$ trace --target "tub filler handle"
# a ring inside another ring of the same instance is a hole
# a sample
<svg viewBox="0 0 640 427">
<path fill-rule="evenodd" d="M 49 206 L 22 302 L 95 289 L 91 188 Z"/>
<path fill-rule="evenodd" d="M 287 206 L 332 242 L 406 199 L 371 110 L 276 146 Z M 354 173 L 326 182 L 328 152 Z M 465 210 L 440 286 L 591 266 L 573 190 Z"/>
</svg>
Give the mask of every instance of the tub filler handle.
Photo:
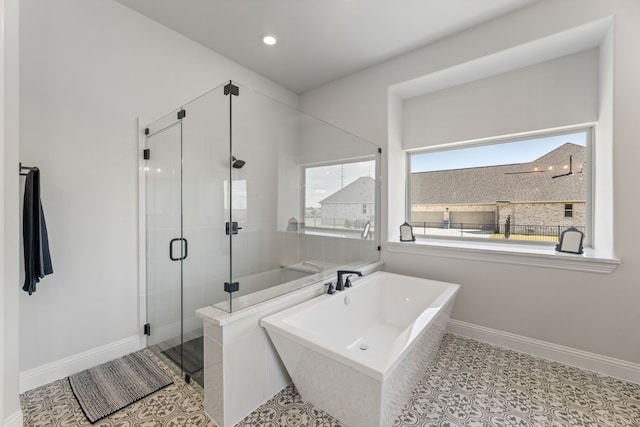
<svg viewBox="0 0 640 427">
<path fill-rule="evenodd" d="M 336 291 L 332 283 L 333 282 L 327 282 L 329 283 L 325 283 L 324 286 L 327 286 L 327 294 L 331 295 L 335 294 Z"/>
<path fill-rule="evenodd" d="M 352 275 L 347 275 L 345 279 L 344 286 L 345 288 L 349 288 L 352 287 L 352 283 L 350 278 L 351 276 Z"/>
</svg>

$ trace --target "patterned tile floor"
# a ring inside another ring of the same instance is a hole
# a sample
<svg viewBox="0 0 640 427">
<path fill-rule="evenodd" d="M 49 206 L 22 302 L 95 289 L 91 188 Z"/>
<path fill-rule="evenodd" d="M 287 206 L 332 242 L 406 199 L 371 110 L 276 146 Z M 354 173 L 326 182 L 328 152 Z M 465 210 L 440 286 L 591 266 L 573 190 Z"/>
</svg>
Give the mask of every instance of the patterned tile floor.
<svg viewBox="0 0 640 427">
<path fill-rule="evenodd" d="M 612 426 L 617 427 L 640 426 L 640 385 L 630 383 L 457 336 L 446 334 L 436 359 L 424 375 L 394 427 L 461 426 L 530 426 L 553 427 L 578 426 L 591 427 Z M 201 395 L 178 377 L 174 376 L 175 384 L 95 424 L 100 427 L 139 426 L 143 427 L 214 426 L 203 414 Z M 21 398 L 26 427 L 35 426 L 69 427 L 90 425 L 82 413 L 65 379 L 44 386 L 26 393 Z M 293 386 L 288 386 L 239 423 L 235 427 L 344 427 L 341 423 L 307 403 L 303 402 Z M 169 369 L 162 361 L 155 358 L 162 368 Z"/>
<path fill-rule="evenodd" d="M 23 415 L 24 427 L 71 427 L 82 426 L 111 427 L 215 427 L 215 423 L 204 413 L 202 396 L 169 369 L 167 365 L 147 349 L 145 351 L 158 365 L 172 376 L 175 383 L 93 424 L 86 418 L 73 394 L 67 378 L 61 379 L 29 391 L 20 396 Z"/>
<path fill-rule="evenodd" d="M 443 340 L 437 358 L 425 374 L 395 426 L 580 426 L 640 426 L 640 385 L 630 383 L 469 339 L 447 334 Z"/>
<path fill-rule="evenodd" d="M 446 334 L 435 360 L 425 374 L 393 427 L 470 426 L 526 426 L 557 427 L 572 426 L 597 427 L 606 426 L 621 427 L 640 426 L 640 385 L 630 383 L 450 334 Z M 294 388 L 289 386 L 246 418 L 237 426 L 319 426 L 326 427 L 343 426 L 339 422 L 302 401 Z"/>
</svg>

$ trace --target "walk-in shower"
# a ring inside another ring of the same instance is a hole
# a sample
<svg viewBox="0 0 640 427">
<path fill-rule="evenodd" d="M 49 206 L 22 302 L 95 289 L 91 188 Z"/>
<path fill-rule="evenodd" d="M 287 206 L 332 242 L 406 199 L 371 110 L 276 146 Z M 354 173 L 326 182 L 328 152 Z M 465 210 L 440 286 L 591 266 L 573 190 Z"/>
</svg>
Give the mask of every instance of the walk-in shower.
<svg viewBox="0 0 640 427">
<path fill-rule="evenodd" d="M 228 312 L 233 312 L 334 275 L 337 269 L 352 269 L 379 260 L 379 204 L 380 148 L 363 139 L 304 114 L 294 108 L 233 82 L 228 82 L 206 93 L 146 127 L 140 163 L 144 183 L 141 187 L 141 218 L 146 232 L 144 276 L 146 280 L 147 343 L 172 361 L 191 378 L 199 380 L 202 367 L 202 324 L 193 312 L 208 304 Z"/>
</svg>

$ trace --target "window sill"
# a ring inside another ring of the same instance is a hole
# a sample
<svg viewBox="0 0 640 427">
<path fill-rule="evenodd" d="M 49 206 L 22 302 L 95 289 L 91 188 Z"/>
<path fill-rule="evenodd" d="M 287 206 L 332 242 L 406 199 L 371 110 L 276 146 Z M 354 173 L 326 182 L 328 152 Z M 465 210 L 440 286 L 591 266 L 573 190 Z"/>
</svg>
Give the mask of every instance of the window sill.
<svg viewBox="0 0 640 427">
<path fill-rule="evenodd" d="M 428 239 L 422 239 L 415 242 L 385 242 L 384 250 L 390 253 L 415 254 L 481 261 L 550 268 L 605 274 L 611 273 L 620 264 L 620 260 L 600 256 L 593 249 L 585 248 L 585 253 L 581 255 L 556 252 L 553 246 L 540 246 L 521 244 L 512 244 Z"/>
<path fill-rule="evenodd" d="M 313 236 L 332 237 L 353 239 L 372 240 L 374 239 L 363 239 L 361 236 L 363 230 L 356 230 L 352 231 L 348 230 L 324 229 L 320 228 L 305 228 L 301 227 L 300 229 L 293 231 L 286 230 L 285 233 L 297 234 L 301 234 Z"/>
</svg>

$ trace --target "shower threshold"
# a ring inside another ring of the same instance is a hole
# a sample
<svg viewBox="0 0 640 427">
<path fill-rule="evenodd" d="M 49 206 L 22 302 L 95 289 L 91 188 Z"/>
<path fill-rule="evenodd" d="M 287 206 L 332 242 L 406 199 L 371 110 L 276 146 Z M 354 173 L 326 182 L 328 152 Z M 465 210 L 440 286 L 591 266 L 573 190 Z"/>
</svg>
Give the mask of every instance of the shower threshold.
<svg viewBox="0 0 640 427">
<path fill-rule="evenodd" d="M 188 374 L 190 378 L 191 384 L 199 393 L 203 394 L 204 382 L 204 364 L 203 337 L 200 336 L 182 344 L 182 369 L 180 368 L 181 364 L 181 358 L 180 345 L 167 348 L 168 346 L 162 343 L 149 347 L 175 374 L 184 378 L 184 374 Z"/>
</svg>

